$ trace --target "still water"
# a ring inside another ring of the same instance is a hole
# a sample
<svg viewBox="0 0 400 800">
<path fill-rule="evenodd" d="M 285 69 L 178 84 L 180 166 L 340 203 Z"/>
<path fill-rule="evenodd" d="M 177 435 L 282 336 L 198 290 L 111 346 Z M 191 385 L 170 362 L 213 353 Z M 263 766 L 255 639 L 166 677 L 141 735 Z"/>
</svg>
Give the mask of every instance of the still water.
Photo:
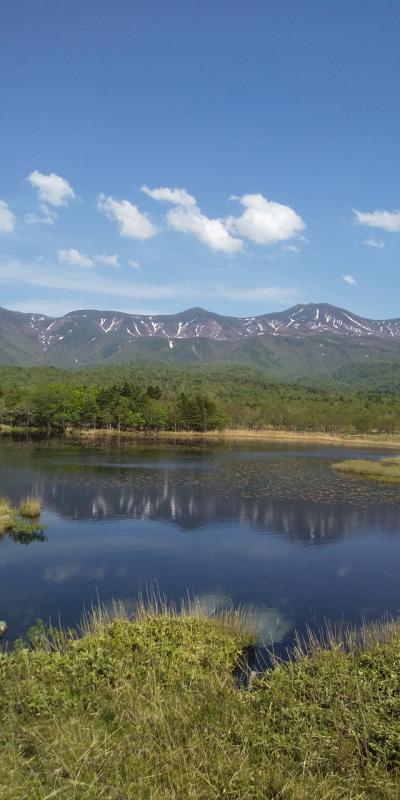
<svg viewBox="0 0 400 800">
<path fill-rule="evenodd" d="M 317 629 L 328 620 L 333 623 L 354 623 L 400 612 L 400 487 L 369 482 L 333 473 L 331 462 L 347 457 L 377 457 L 385 452 L 334 447 L 245 444 L 231 446 L 145 445 L 113 442 L 97 446 L 53 441 L 18 441 L 0 440 L 0 493 L 17 501 L 29 493 L 40 494 L 44 506 L 45 540 L 25 545 L 6 536 L 0 539 L 0 617 L 9 623 L 9 641 L 22 634 L 39 618 L 67 625 L 76 625 L 82 613 L 100 598 L 106 605 L 113 598 L 123 599 L 130 608 L 147 585 L 157 583 L 161 591 L 172 600 L 195 594 L 207 611 L 232 603 L 253 606 L 261 638 L 279 648 L 291 643 L 295 630 Z"/>
</svg>

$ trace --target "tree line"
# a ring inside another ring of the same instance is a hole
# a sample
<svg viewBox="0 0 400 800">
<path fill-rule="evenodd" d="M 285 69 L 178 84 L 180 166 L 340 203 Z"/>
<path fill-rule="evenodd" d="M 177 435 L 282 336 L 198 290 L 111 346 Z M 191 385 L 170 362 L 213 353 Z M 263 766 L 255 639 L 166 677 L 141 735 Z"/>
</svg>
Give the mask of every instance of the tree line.
<svg viewBox="0 0 400 800">
<path fill-rule="evenodd" d="M 63 432 L 69 428 L 87 429 L 91 428 L 142 431 L 200 431 L 221 430 L 228 427 L 257 429 L 271 427 L 300 431 L 315 431 L 364 433 L 373 431 L 391 433 L 400 431 L 400 393 L 391 392 L 347 392 L 270 382 L 256 371 L 243 369 L 203 372 L 155 370 L 149 374 L 157 380 L 147 381 L 148 373 L 137 370 L 130 375 L 124 372 L 124 380 L 112 382 L 112 374 L 87 371 L 84 375 L 26 370 L 4 373 L 9 377 L 2 382 L 0 368 L 0 424 L 15 427 L 35 427 L 54 432 Z"/>
<path fill-rule="evenodd" d="M 150 385 L 144 389 L 126 382 L 122 384 L 103 387 L 94 385 L 57 383 L 45 385 L 33 392 L 21 392 L 21 387 L 0 391 L 0 424 L 16 427 L 36 427 L 62 433 L 69 428 L 87 429 L 92 428 L 143 431 L 172 430 L 190 430 L 197 431 L 220 430 L 230 422 L 220 405 L 212 398 L 200 392 L 190 395 L 181 392 L 175 398 L 162 399 L 161 387 Z"/>
</svg>

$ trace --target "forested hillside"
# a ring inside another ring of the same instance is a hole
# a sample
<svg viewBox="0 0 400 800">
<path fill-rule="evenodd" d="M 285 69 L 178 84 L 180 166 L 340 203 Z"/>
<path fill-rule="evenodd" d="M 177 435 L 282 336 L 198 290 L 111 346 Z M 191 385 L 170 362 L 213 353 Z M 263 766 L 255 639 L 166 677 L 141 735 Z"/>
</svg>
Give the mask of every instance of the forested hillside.
<svg viewBox="0 0 400 800">
<path fill-rule="evenodd" d="M 211 366 L 222 370 L 227 366 L 239 365 L 262 370 L 270 380 L 289 382 L 328 383 L 347 382 L 357 371 L 374 375 L 377 364 L 387 364 L 387 378 L 394 371 L 400 386 L 400 319 L 372 320 L 325 303 L 299 305 L 280 312 L 253 317 L 229 317 L 194 307 L 178 314 L 150 316 L 130 315 L 115 311 L 74 311 L 60 318 L 34 314 L 25 314 L 0 308 L 0 364 L 27 367 L 36 366 L 78 370 L 104 366 L 111 369 L 118 365 L 149 365 L 153 362 L 169 364 L 172 369 L 176 367 L 207 369 Z"/>
<path fill-rule="evenodd" d="M 227 428 L 259 428 L 272 427 L 295 430 L 363 433 L 373 431 L 391 433 L 400 430 L 400 396 L 396 391 L 362 390 L 352 391 L 345 389 L 272 382 L 261 372 L 247 367 L 237 368 L 194 370 L 158 365 L 145 365 L 140 367 L 101 368 L 76 372 L 70 372 L 51 368 L 41 369 L 0 368 L 0 423 L 4 425 L 43 428 L 53 432 L 62 432 L 71 427 L 84 429 L 95 428 L 143 431 L 172 430 L 203 431 Z"/>
</svg>

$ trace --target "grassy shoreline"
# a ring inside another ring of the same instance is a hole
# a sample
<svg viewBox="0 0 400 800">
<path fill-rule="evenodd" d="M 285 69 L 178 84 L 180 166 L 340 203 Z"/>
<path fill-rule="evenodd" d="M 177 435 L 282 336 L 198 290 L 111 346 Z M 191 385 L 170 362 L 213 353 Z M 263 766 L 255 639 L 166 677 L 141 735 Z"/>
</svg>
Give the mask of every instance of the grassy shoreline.
<svg viewBox="0 0 400 800">
<path fill-rule="evenodd" d="M 0 424 L 0 434 L 5 434 L 16 433 L 20 434 L 23 433 L 27 434 L 34 433 L 47 433 L 47 429 L 37 427 L 33 426 L 13 426 L 6 424 Z"/>
<path fill-rule="evenodd" d="M 400 449 L 400 433 L 392 434 L 341 434 L 312 431 L 314 432 L 291 431 L 280 429 L 263 429 L 259 430 L 245 429 L 228 429 L 221 431 L 198 432 L 194 431 L 165 431 L 149 432 L 123 431 L 104 429 L 71 429 L 67 431 L 67 436 L 76 436 L 86 438 L 131 438 L 136 439 L 151 438 L 163 440 L 208 440 L 212 441 L 237 440 L 271 441 L 337 444 L 351 446 L 355 445 L 368 447 L 373 446 Z"/>
<path fill-rule="evenodd" d="M 2 724 L 0 728 L 0 795 L 5 799 L 49 797 L 115 800 L 134 798 L 145 800 L 283 800 L 362 800 L 398 800 L 400 787 L 399 682 L 400 623 L 392 622 L 328 640 L 323 645 L 311 639 L 305 649 L 299 648 L 287 663 L 276 662 L 274 668 L 251 681 L 251 691 L 239 688 L 234 677 L 235 666 L 253 637 L 247 620 L 237 616 L 210 619 L 191 609 L 183 614 L 150 609 L 129 620 L 121 609 L 117 614 L 98 613 L 86 621 L 80 632 L 54 630 L 49 636 L 39 627 L 32 636 L 31 646 L 21 645 L 9 653 L 0 653 L 0 680 L 2 687 Z"/>
<path fill-rule="evenodd" d="M 67 438 L 99 438 L 150 439 L 168 441 L 183 440 L 234 441 L 251 440 L 255 441 L 320 443 L 349 446 L 384 447 L 400 449 L 400 432 L 392 434 L 374 433 L 361 434 L 347 433 L 329 433 L 322 431 L 293 431 L 285 429 L 225 429 L 221 431 L 141 431 L 91 428 L 67 428 L 64 434 L 51 433 L 46 429 L 35 427 L 23 427 L 0 424 L 0 434 L 28 434 L 32 433 L 59 436 Z"/>
</svg>

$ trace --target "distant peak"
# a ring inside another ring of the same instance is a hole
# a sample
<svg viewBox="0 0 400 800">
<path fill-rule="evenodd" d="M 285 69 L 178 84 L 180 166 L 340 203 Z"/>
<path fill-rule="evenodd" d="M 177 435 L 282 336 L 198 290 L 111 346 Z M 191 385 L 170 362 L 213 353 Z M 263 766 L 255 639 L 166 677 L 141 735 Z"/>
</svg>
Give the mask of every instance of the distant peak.
<svg viewBox="0 0 400 800">
<path fill-rule="evenodd" d="M 192 307 L 181 313 L 183 314 L 206 314 L 208 315 L 213 313 L 201 307 Z"/>
</svg>

